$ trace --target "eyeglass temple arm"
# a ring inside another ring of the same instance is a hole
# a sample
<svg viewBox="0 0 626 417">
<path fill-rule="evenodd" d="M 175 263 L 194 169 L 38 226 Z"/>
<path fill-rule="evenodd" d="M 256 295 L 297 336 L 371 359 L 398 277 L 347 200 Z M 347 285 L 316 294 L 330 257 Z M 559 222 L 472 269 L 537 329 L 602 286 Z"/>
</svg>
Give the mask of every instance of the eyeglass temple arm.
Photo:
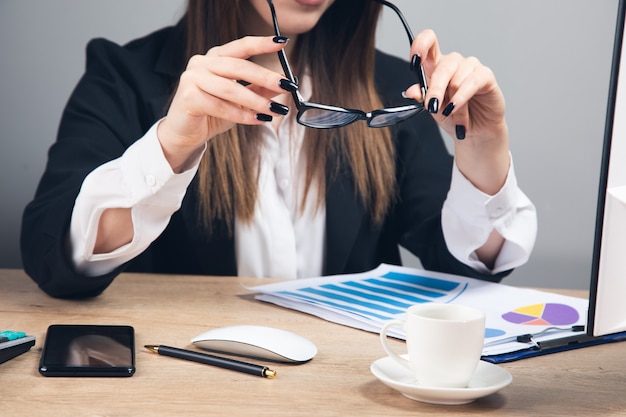
<svg viewBox="0 0 626 417">
<path fill-rule="evenodd" d="M 289 80 L 297 84 L 298 84 L 298 81 L 293 73 L 287 60 L 286 55 L 284 49 L 280 49 L 278 52 L 278 57 L 281 65 L 285 74 Z M 279 27 L 275 10 L 272 0 L 266 0 L 270 8 L 273 21 L 273 24 L 276 36 L 281 36 Z M 303 99 L 300 95 L 298 89 L 292 93 L 292 94 L 296 103 L 299 107 Z"/>
<path fill-rule="evenodd" d="M 378 3 L 382 4 L 392 9 L 400 19 L 407 34 L 410 44 L 412 44 L 414 40 L 414 36 L 411 30 L 409 25 L 404 16 L 396 5 L 385 0 L 372 0 Z"/>
<path fill-rule="evenodd" d="M 382 4 L 392 9 L 400 19 L 402 23 L 408 37 L 410 44 L 412 45 L 415 38 L 406 19 L 397 6 L 390 2 L 385 0 L 372 0 L 378 3 Z M 425 73 L 422 65 L 420 64 L 418 68 L 414 68 L 417 72 L 418 78 L 420 83 L 422 87 L 422 93 L 424 97 L 428 89 Z"/>
</svg>

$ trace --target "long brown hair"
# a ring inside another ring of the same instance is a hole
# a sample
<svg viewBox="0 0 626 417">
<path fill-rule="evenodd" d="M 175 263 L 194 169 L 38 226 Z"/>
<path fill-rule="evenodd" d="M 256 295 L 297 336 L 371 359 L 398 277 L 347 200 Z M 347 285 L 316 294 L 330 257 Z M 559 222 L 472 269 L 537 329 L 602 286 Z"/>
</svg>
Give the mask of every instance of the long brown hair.
<svg viewBox="0 0 626 417">
<path fill-rule="evenodd" d="M 336 0 L 310 32 L 298 36 L 290 61 L 296 73 L 305 68 L 309 70 L 314 91 L 311 101 L 367 110 L 383 107 L 374 86 L 375 30 L 380 11 L 380 4 L 370 1 Z M 393 147 L 389 130 L 368 128 L 364 123 L 358 122 L 342 128 L 324 130 L 306 129 L 303 148 L 307 156 L 305 199 L 314 181 L 319 187 L 318 204 L 323 204 L 326 179 L 331 181 L 341 161 L 348 161 L 358 196 L 368 209 L 374 225 L 382 222 L 395 192 L 395 184 Z M 199 170 L 200 215 L 204 224 L 210 232 L 213 221 L 220 219 L 225 221 L 231 233 L 235 217 L 245 222 L 252 218 L 257 197 L 260 138 L 256 126 L 237 126 L 211 139 Z M 183 19 L 187 37 L 187 58 L 245 35 L 240 18 L 241 0 L 189 0 L 187 11 Z"/>
</svg>

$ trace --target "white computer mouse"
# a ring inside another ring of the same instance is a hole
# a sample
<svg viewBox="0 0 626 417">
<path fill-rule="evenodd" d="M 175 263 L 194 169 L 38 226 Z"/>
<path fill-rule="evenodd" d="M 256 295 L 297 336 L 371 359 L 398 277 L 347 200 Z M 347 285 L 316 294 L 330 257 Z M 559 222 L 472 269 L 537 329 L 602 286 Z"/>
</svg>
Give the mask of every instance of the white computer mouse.
<svg viewBox="0 0 626 417">
<path fill-rule="evenodd" d="M 304 362 L 313 358 L 317 353 L 317 348 L 311 341 L 297 334 L 277 328 L 254 325 L 237 325 L 212 329 L 193 338 L 190 342 L 201 349 L 255 358 L 259 358 L 282 362 Z"/>
</svg>

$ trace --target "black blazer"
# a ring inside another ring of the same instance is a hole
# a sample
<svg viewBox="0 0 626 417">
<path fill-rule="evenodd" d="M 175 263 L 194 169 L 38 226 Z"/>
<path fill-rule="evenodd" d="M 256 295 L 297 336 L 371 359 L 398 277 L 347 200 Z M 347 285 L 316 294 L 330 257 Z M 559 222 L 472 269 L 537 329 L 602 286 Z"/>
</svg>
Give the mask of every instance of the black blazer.
<svg viewBox="0 0 626 417">
<path fill-rule="evenodd" d="M 85 277 L 75 271 L 70 260 L 67 239 L 72 209 L 84 178 L 96 167 L 119 156 L 165 114 L 167 102 L 184 67 L 183 36 L 179 27 L 169 27 L 121 47 L 103 39 L 92 40 L 88 45 L 86 71 L 70 98 L 60 124 L 57 140 L 51 147 L 46 168 L 33 200 L 24 210 L 21 234 L 21 248 L 25 272 L 47 293 L 56 297 L 85 297 L 100 294 L 121 271 L 231 276 L 237 273 L 233 239 L 228 236 L 226 224 L 218 224 L 210 236 L 198 225 L 196 183 L 191 185 L 182 204 L 163 233 L 142 255 L 104 276 Z M 352 179 L 342 167 L 340 176 L 328 178 L 326 193 L 326 235 L 324 275 L 366 271 L 382 263 L 401 264 L 398 245 L 403 246 L 419 257 L 425 268 L 471 276 L 497 282 L 506 274 L 482 275 L 453 258 L 446 248 L 440 225 L 441 208 L 449 187 L 452 159 L 445 149 L 438 127 L 428 113 L 424 112 L 392 129 L 396 150 L 398 198 L 381 226 L 373 226 L 356 194 Z M 378 52 L 375 69 L 377 86 L 386 104 L 397 104 L 403 90 L 416 81 L 407 62 Z"/>
</svg>

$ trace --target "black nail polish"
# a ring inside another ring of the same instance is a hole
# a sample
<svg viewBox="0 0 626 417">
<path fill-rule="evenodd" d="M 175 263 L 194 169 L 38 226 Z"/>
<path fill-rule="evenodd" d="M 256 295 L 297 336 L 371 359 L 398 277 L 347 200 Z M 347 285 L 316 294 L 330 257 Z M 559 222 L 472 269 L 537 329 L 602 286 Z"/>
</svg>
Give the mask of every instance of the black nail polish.
<svg viewBox="0 0 626 417">
<path fill-rule="evenodd" d="M 287 43 L 289 40 L 289 38 L 284 36 L 276 36 L 272 39 L 274 43 L 282 44 Z"/>
<path fill-rule="evenodd" d="M 289 112 L 289 107 L 279 103 L 273 102 L 271 102 L 269 108 L 271 112 L 281 115 L 285 115 Z"/>
<path fill-rule="evenodd" d="M 290 80 L 286 79 L 281 79 L 279 82 L 279 86 L 284 90 L 291 92 L 298 90 L 298 85 Z"/>
<path fill-rule="evenodd" d="M 455 104 L 452 102 L 445 107 L 442 113 L 446 117 L 450 115 L 454 109 L 455 108 Z"/>
<path fill-rule="evenodd" d="M 465 126 L 463 125 L 456 125 L 455 129 L 456 131 L 456 136 L 458 140 L 464 140 L 465 138 L 466 133 Z"/>
<path fill-rule="evenodd" d="M 265 114 L 261 113 L 259 113 L 256 115 L 256 119 L 263 122 L 271 122 L 273 119 L 274 118 L 270 115 Z"/>
<path fill-rule="evenodd" d="M 437 98 L 436 97 L 432 97 L 429 101 L 428 105 L 428 109 L 429 113 L 434 114 L 435 114 L 438 112 L 439 106 L 439 102 Z"/>
<path fill-rule="evenodd" d="M 413 72 L 415 72 L 421 64 L 421 58 L 419 54 L 416 54 L 412 56 L 412 57 L 410 65 L 410 70 Z"/>
</svg>

